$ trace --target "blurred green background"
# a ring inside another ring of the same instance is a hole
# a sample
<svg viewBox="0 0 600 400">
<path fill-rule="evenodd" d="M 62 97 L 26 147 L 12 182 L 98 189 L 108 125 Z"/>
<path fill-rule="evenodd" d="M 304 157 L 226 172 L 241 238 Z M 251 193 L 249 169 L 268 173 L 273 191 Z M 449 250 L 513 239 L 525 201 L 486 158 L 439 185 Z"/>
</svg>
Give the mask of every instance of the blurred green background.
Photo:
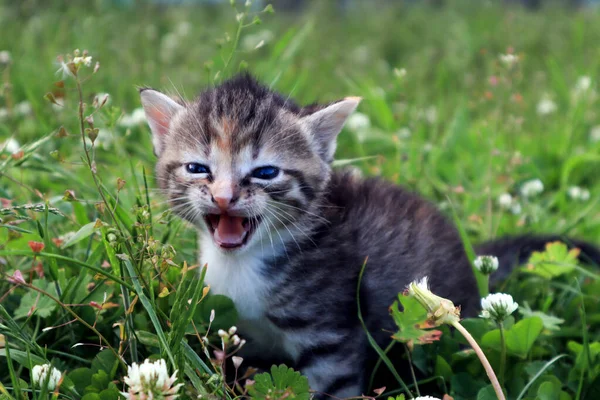
<svg viewBox="0 0 600 400">
<path fill-rule="evenodd" d="M 275 14 L 260 11 L 267 5 L 259 2 L 251 5 L 260 23 L 249 16 L 227 70 L 222 68 L 235 42 L 237 24 L 235 12 L 227 2 L 187 2 L 177 5 L 142 2 L 81 1 L 77 2 L 0 1 L 0 50 L 12 60 L 0 67 L 4 86 L 0 95 L 0 135 L 24 145 L 64 125 L 70 132 L 76 128 L 75 90 L 58 88 L 53 84 L 60 79 L 56 56 L 86 48 L 101 68 L 83 87 L 89 104 L 97 94 L 109 93 L 109 106 L 94 123 L 102 128 L 97 153 L 100 175 L 109 186 L 132 170 L 139 172 L 141 163 L 151 170 L 153 161 L 148 129 L 131 114 L 140 106 L 136 88 L 145 85 L 189 97 L 246 67 L 264 82 L 302 103 L 333 100 L 350 94 L 364 97 L 358 113 L 340 137 L 338 159 L 380 156 L 356 164 L 370 174 L 382 175 L 417 190 L 446 208 L 450 199 L 474 238 L 489 238 L 501 233 L 529 230 L 566 233 L 596 239 L 600 231 L 597 207 L 600 136 L 596 82 L 600 63 L 600 14 L 596 8 L 567 6 L 564 2 L 543 3 L 539 9 L 501 1 L 413 2 L 371 1 L 281 3 Z M 84 168 L 78 168 L 80 145 L 78 136 L 48 141 L 34 159 L 4 173 L 52 198 L 69 189 L 74 189 L 83 200 L 94 196 Z M 0 196 L 22 203 L 32 200 L 31 191 L 0 177 Z M 522 181 L 540 178 L 546 190 L 534 201 L 518 197 Z M 517 214 L 504 210 L 497 204 L 500 194 L 509 192 L 522 210 Z M 569 197 L 569 187 L 578 186 L 592 193 L 585 202 Z M 51 91 L 65 107 L 54 106 L 43 97 Z"/>
<path fill-rule="evenodd" d="M 117 216 L 127 237 L 121 242 L 151 283 L 143 289 L 152 295 L 170 289 L 180 280 L 182 262 L 196 263 L 195 231 L 167 213 L 164 197 L 154 189 L 152 144 L 136 88 L 147 85 L 187 99 L 243 70 L 249 70 L 267 85 L 302 103 L 329 101 L 351 95 L 364 98 L 339 137 L 337 165 L 354 165 L 368 175 L 382 176 L 422 194 L 450 216 L 453 210 L 473 242 L 526 231 L 564 234 L 600 243 L 600 123 L 598 85 L 600 66 L 600 10 L 590 1 L 325 1 L 272 1 L 274 14 L 266 2 L 235 2 L 236 11 L 227 1 L 0 1 L 0 238 L 0 274 L 11 275 L 17 270 L 46 274 L 45 288 L 57 284 L 48 259 L 36 271 L 28 241 L 38 241 L 46 228 L 46 252 L 64 257 L 60 265 L 63 281 L 75 282 L 83 300 L 102 301 L 100 287 L 124 302 L 123 307 L 105 311 L 98 325 L 117 347 L 120 332 L 111 323 L 131 318 L 123 313 L 128 306 L 114 282 L 102 282 L 92 273 L 80 274 L 79 260 L 99 268 L 106 267 L 110 251 L 94 233 L 96 217 L 111 223 L 85 161 L 78 117 L 78 94 L 73 77 L 66 75 L 58 57 L 87 49 L 92 59 L 89 67 L 80 68 L 86 114 L 93 113 L 98 135 L 93 152 L 97 175 L 106 195 L 118 200 Z M 9 315 L 28 320 L 22 325 L 35 343 L 51 348 L 63 368 L 72 368 L 95 357 L 95 351 L 70 346 L 91 334 L 80 325 L 40 333 L 40 327 L 68 318 L 66 312 L 48 306 L 45 316 L 28 319 L 35 295 L 1 279 L 0 298 Z M 516 300 L 528 299 L 536 309 L 562 316 L 569 321 L 538 347 L 535 363 L 566 350 L 567 337 L 585 343 L 587 331 L 580 329 L 579 295 L 569 277 L 557 284 L 526 278 L 512 283 Z M 597 328 L 597 275 L 578 271 L 580 282 L 587 281 L 588 321 Z M 558 387 L 571 375 L 569 393 L 581 393 L 574 362 L 563 364 Z M 135 329 L 153 331 L 140 305 L 135 315 Z M 170 262 L 154 281 L 153 251 Z M 156 310 L 168 313 L 173 297 L 153 299 Z M 63 214 L 43 217 L 44 201 Z M 95 315 L 87 307 L 81 312 L 93 323 Z M 0 365 L 1 381 L 8 382 L 9 373 Z M 37 210 L 23 210 L 29 204 L 42 204 Z M 20 327 L 4 334 L 19 337 Z M 513 376 L 523 376 L 520 363 Z M 526 382 L 515 381 L 519 391 Z M 151 207 L 144 208 L 147 194 Z"/>
</svg>

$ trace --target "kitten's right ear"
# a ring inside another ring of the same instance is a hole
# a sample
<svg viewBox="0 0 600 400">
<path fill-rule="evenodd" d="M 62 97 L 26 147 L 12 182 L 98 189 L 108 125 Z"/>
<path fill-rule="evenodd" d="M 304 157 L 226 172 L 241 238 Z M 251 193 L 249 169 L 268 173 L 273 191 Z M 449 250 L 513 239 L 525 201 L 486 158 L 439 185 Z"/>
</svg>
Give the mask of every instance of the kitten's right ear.
<svg viewBox="0 0 600 400">
<path fill-rule="evenodd" d="M 164 94 L 152 89 L 140 89 L 141 100 L 147 120 L 152 132 L 153 138 L 152 138 L 155 154 L 159 157 L 164 147 L 164 142 L 169 132 L 171 122 L 176 113 L 185 108 Z"/>
</svg>

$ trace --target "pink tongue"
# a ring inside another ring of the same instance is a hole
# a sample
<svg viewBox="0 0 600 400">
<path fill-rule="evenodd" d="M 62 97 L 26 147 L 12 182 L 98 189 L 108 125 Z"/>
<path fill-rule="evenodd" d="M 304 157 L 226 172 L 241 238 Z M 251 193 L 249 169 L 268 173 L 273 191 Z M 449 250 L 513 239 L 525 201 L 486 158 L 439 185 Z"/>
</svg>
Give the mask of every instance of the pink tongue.
<svg viewBox="0 0 600 400">
<path fill-rule="evenodd" d="M 246 229 L 244 229 L 243 222 L 244 218 L 240 217 L 233 217 L 225 214 L 221 214 L 214 235 L 215 240 L 220 244 L 226 246 L 234 246 L 242 244 L 245 237 Z"/>
</svg>

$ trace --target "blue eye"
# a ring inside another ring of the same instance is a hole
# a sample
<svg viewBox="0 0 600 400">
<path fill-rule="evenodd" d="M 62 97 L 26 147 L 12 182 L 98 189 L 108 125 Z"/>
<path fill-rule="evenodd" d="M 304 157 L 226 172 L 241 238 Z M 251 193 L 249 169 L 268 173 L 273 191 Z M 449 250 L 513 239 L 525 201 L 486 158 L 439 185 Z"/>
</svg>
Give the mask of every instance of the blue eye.
<svg viewBox="0 0 600 400">
<path fill-rule="evenodd" d="M 279 168 L 272 166 L 264 166 L 266 167 L 261 167 L 257 168 L 252 171 L 252 177 L 265 180 L 269 180 L 273 179 L 278 176 L 280 171 Z"/>
<path fill-rule="evenodd" d="M 185 167 L 187 172 L 193 174 L 206 174 L 210 173 L 210 171 L 208 167 L 202 164 L 196 163 L 189 163 L 185 165 Z"/>
</svg>

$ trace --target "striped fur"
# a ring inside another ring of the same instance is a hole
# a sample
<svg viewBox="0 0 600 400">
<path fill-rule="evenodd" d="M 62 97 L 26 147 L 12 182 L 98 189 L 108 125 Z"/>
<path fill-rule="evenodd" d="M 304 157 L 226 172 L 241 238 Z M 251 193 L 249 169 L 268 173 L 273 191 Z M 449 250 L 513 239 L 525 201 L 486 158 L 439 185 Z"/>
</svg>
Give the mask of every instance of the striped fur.
<svg viewBox="0 0 600 400">
<path fill-rule="evenodd" d="M 475 282 L 457 230 L 432 205 L 415 194 L 379 179 L 363 179 L 349 171 L 331 171 L 337 133 L 360 99 L 348 98 L 329 105 L 300 107 L 290 100 L 262 86 L 249 76 L 243 75 L 206 91 L 189 103 L 179 105 L 158 92 L 147 89 L 142 91 L 142 99 L 154 136 L 158 181 L 176 213 L 196 226 L 200 233 L 200 262 L 208 264 L 207 280 L 212 292 L 230 296 L 240 311 L 240 332 L 250 341 L 245 348 L 256 361 L 261 357 L 268 362 L 284 358 L 307 375 L 312 389 L 340 397 L 360 395 L 365 390 L 366 376 L 376 359 L 357 318 L 356 292 L 359 272 L 368 256 L 368 261 L 361 289 L 361 306 L 368 328 L 380 345 L 385 346 L 394 327 L 387 308 L 412 280 L 428 275 L 433 291 L 454 301 L 467 316 L 476 314 L 479 301 Z M 216 245 L 204 216 L 219 212 L 214 200 L 216 193 L 225 194 L 231 201 L 228 213 L 249 218 L 254 230 L 248 242 L 238 250 L 224 250 Z M 270 164 L 281 169 L 280 174 L 270 182 L 258 181 L 250 175 L 253 168 Z M 183 168 L 189 162 L 198 162 L 210 167 L 211 174 L 192 176 Z M 488 243 L 482 249 L 501 250 Z"/>
</svg>

